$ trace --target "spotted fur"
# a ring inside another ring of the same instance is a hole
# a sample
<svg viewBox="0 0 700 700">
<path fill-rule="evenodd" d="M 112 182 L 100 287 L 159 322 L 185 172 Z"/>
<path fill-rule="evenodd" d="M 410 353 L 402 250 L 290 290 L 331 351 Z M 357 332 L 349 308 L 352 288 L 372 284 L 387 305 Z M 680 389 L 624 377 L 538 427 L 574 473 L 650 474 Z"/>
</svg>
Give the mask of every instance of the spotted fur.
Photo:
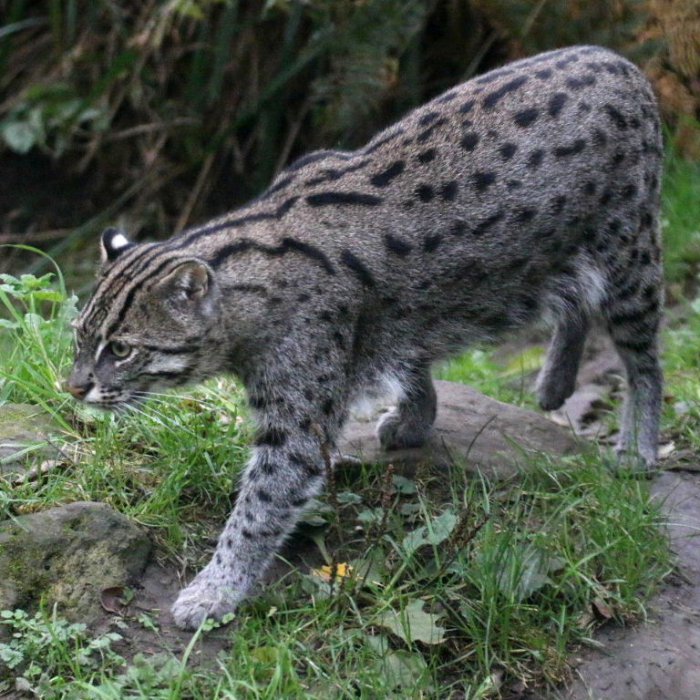
<svg viewBox="0 0 700 700">
<path fill-rule="evenodd" d="M 323 444 L 334 445 L 352 400 L 384 375 L 396 378 L 404 389 L 397 406 L 378 426 L 378 438 L 386 449 L 421 444 L 429 434 L 437 409 L 429 367 L 474 341 L 494 338 L 548 313 L 554 318 L 554 336 L 536 389 L 543 409 L 556 409 L 572 392 L 590 317 L 603 318 L 626 367 L 629 388 L 618 449 L 649 465 L 655 462 L 662 383 L 657 338 L 662 302 L 659 195 L 662 150 L 657 106 L 647 81 L 632 64 L 606 49 L 584 46 L 551 52 L 512 64 L 456 87 L 421 107 L 353 153 L 329 150 L 310 154 L 293 163 L 251 205 L 161 243 L 133 245 L 118 231 L 103 236 L 104 264 L 94 293 L 77 322 L 78 353 L 70 388 L 79 398 L 111 409 L 138 399 L 142 392 L 203 379 L 222 372 L 235 372 L 245 385 L 260 428 L 234 510 L 223 531 L 213 559 L 180 595 L 173 609 L 177 622 L 188 628 L 231 611 L 250 592 L 311 497 L 320 493 L 324 479 Z"/>
</svg>

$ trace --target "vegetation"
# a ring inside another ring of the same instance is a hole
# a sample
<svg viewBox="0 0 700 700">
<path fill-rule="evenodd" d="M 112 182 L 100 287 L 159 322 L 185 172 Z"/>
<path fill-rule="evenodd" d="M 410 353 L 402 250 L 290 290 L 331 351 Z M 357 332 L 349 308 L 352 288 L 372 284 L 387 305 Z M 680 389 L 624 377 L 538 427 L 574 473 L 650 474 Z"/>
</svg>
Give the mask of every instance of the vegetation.
<svg viewBox="0 0 700 700">
<path fill-rule="evenodd" d="M 0 241 L 45 241 L 72 276 L 93 264 L 83 250 L 100 226 L 117 218 L 137 237 L 165 235 L 251 198 L 292 158 L 320 146 L 354 147 L 410 107 L 465 78 L 527 53 L 576 42 L 605 43 L 650 66 L 678 152 L 669 155 L 664 194 L 665 257 L 673 319 L 664 333 L 667 388 L 663 436 L 697 463 L 700 451 L 699 165 L 684 158 L 698 141 L 689 52 L 688 0 L 672 3 L 623 0 L 613 3 L 555 0 L 362 0 L 161 0 L 109 2 L 0 0 L 0 178 Z M 567 657 L 578 645 L 592 645 L 598 624 L 644 619 L 646 601 L 672 567 L 659 503 L 650 498 L 648 482 L 613 476 L 603 452 L 557 460 L 535 457 L 516 481 L 501 483 L 469 478 L 458 468 L 446 479 L 427 468 L 410 478 L 393 470 L 338 475 L 286 551 L 292 563 L 283 579 L 241 608 L 232 626 L 199 629 L 182 653 L 168 652 L 168 638 L 151 613 L 114 619 L 109 629 L 97 631 L 64 620 L 47 599 L 39 610 L 0 612 L 0 691 L 50 698 L 257 698 L 498 697 L 567 678 Z M 40 254 L 29 275 L 0 275 L 0 401 L 36 404 L 55 417 L 71 450 L 46 474 L 18 482 L 0 475 L 0 520 L 86 498 L 105 502 L 149 529 L 161 561 L 199 569 L 232 504 L 238 474 L 246 459 L 251 430 L 241 389 L 229 378 L 210 382 L 185 395 L 166 394 L 120 419 L 79 408 L 61 388 L 72 361 L 70 322 L 79 303 L 50 259 Z M 543 348 L 536 346 L 505 356 L 480 347 L 439 369 L 439 377 L 466 382 L 501 400 L 532 406 L 529 379 L 543 359 Z M 302 543 L 317 551 L 318 567 L 311 570 L 293 556 Z M 156 654 L 130 644 L 128 631 L 136 627 L 148 635 Z M 204 661 L 212 636 L 224 641 L 224 650 Z M 0 267 L 13 264 L 17 248 L 0 251 Z M 26 169 L 30 186 L 16 174 Z"/>
<path fill-rule="evenodd" d="M 652 7 L 644 0 L 623 0 L 613 3 L 555 0 L 482 1 L 478 0 L 264 0 L 152 0 L 148 2 L 65 0 L 0 0 L 0 15 L 6 19 L 0 30 L 0 147 L 14 198 L 0 201 L 0 241 L 51 242 L 54 257 L 86 244 L 101 226 L 118 218 L 136 237 L 162 237 L 254 197 L 290 159 L 319 147 L 354 148 L 409 108 L 464 79 L 509 60 L 538 51 L 578 42 L 599 43 L 614 47 L 642 64 L 652 58 L 671 122 L 682 112 L 685 130 L 694 105 L 688 87 L 667 77 L 677 62 L 686 72 L 683 27 L 688 24 L 658 3 Z M 71 192 L 75 207 L 25 190 L 41 189 L 48 179 L 56 190 Z M 668 29 L 667 35 L 647 28 L 658 25 Z"/>
<path fill-rule="evenodd" d="M 658 502 L 650 498 L 648 482 L 612 475 L 602 454 L 557 459 L 534 458 L 518 479 L 505 484 L 470 478 L 455 468 L 446 484 L 443 475 L 425 468 L 410 479 L 394 470 L 339 474 L 329 493 L 308 516 L 287 553 L 298 566 L 238 612 L 234 624 L 216 631 L 228 641 L 227 649 L 209 662 L 193 663 L 211 627 L 200 630 L 182 655 L 137 653 L 124 639 L 125 626 L 147 626 L 156 641 L 162 633 L 151 615 L 117 620 L 108 632 L 98 633 L 65 621 L 47 604 L 34 614 L 6 611 L 0 619 L 0 669 L 6 688 L 20 687 L 46 698 L 429 697 L 463 693 L 466 698 L 485 698 L 567 678 L 567 654 L 579 644 L 593 644 L 594 627 L 609 620 L 628 621 L 645 617 L 645 601 L 672 567 Z M 250 431 L 243 394 L 229 379 L 211 382 L 187 395 L 159 396 L 137 412 L 118 419 L 77 408 L 59 388 L 71 361 L 71 338 L 66 325 L 77 309 L 60 276 L 1 278 L 0 299 L 5 308 L 0 369 L 0 401 L 39 403 L 62 421 L 66 441 L 78 445 L 77 455 L 40 479 L 11 484 L 0 480 L 0 519 L 79 499 L 102 500 L 149 528 L 162 559 L 184 561 L 192 571 L 202 565 L 231 504 L 237 476 L 246 458 Z M 700 305 L 694 301 L 665 333 L 667 384 L 665 435 L 696 456 L 700 453 Z M 442 370 L 443 376 L 467 381 L 503 400 L 516 401 L 529 395 L 523 375 L 541 363 L 541 348 L 504 360 L 483 350 L 474 350 Z M 681 225 L 684 200 L 698 172 L 673 164 L 665 192 L 667 228 Z M 314 542 L 320 567 L 310 570 L 293 557 L 303 540 Z M 682 260 L 692 236 L 670 233 L 667 260 Z M 670 267 L 673 275 L 688 274 L 690 263 Z"/>
</svg>

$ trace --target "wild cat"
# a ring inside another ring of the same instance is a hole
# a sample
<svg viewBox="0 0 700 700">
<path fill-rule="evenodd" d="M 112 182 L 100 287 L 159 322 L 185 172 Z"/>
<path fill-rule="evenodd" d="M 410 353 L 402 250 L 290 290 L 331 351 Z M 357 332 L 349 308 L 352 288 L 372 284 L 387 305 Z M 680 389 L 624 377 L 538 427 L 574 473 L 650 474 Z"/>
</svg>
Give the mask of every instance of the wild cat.
<svg viewBox="0 0 700 700">
<path fill-rule="evenodd" d="M 253 588 L 310 499 L 321 491 L 325 475 L 323 449 L 336 441 L 352 399 L 383 375 L 400 381 L 404 395 L 376 429 L 384 449 L 420 445 L 429 434 L 436 415 L 436 398 L 430 375 L 431 365 L 477 340 L 490 339 L 535 320 L 546 310 L 554 319 L 554 335 L 536 388 L 541 407 L 554 410 L 571 394 L 591 316 L 602 317 L 627 370 L 628 389 L 618 450 L 637 455 L 642 468 L 656 459 L 662 379 L 658 356 L 658 333 L 663 294 L 659 232 L 659 197 L 662 151 L 657 104 L 647 81 L 635 66 L 603 47 L 577 46 L 518 61 L 453 88 L 414 111 L 354 152 L 320 150 L 293 162 L 251 205 L 163 242 L 135 245 L 113 228 L 102 234 L 102 268 L 93 294 L 77 321 L 77 357 L 68 388 L 80 400 L 109 409 L 134 402 L 145 392 L 201 380 L 223 372 L 234 372 L 245 386 L 258 426 L 253 454 L 243 476 L 236 505 L 222 533 L 212 560 L 180 594 L 172 609 L 178 625 L 189 628 L 232 611 Z"/>
</svg>

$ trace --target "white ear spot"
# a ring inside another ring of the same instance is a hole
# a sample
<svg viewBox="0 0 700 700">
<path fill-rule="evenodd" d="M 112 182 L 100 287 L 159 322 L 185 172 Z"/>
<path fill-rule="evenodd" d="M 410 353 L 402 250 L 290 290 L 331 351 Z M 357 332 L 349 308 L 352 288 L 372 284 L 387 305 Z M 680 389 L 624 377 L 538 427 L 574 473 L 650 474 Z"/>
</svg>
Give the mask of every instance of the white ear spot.
<svg viewBox="0 0 700 700">
<path fill-rule="evenodd" d="M 111 246 L 115 251 L 120 249 L 129 245 L 129 242 L 123 234 L 121 233 L 115 235 L 111 240 Z"/>
<path fill-rule="evenodd" d="M 101 239 L 101 250 L 103 263 L 109 261 L 113 261 L 125 250 L 133 246 L 133 243 L 129 241 L 122 231 L 115 228 L 108 228 L 103 233 Z"/>
</svg>

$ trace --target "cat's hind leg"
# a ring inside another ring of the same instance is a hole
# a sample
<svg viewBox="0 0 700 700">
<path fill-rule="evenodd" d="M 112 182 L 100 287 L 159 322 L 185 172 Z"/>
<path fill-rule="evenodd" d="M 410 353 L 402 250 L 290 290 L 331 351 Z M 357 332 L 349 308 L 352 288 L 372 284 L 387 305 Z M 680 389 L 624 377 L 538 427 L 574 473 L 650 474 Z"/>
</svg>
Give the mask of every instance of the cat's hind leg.
<svg viewBox="0 0 700 700">
<path fill-rule="evenodd" d="M 625 367 L 628 387 L 623 410 L 620 435 L 616 450 L 622 462 L 631 455 L 635 460 L 634 468 L 648 468 L 654 465 L 657 458 L 660 415 L 663 396 L 663 375 L 659 360 L 659 348 L 658 335 L 662 310 L 663 289 L 659 265 L 655 275 L 647 272 L 638 284 L 639 293 L 631 298 L 621 296 L 613 297 L 605 312 L 609 332 Z"/>
</svg>

